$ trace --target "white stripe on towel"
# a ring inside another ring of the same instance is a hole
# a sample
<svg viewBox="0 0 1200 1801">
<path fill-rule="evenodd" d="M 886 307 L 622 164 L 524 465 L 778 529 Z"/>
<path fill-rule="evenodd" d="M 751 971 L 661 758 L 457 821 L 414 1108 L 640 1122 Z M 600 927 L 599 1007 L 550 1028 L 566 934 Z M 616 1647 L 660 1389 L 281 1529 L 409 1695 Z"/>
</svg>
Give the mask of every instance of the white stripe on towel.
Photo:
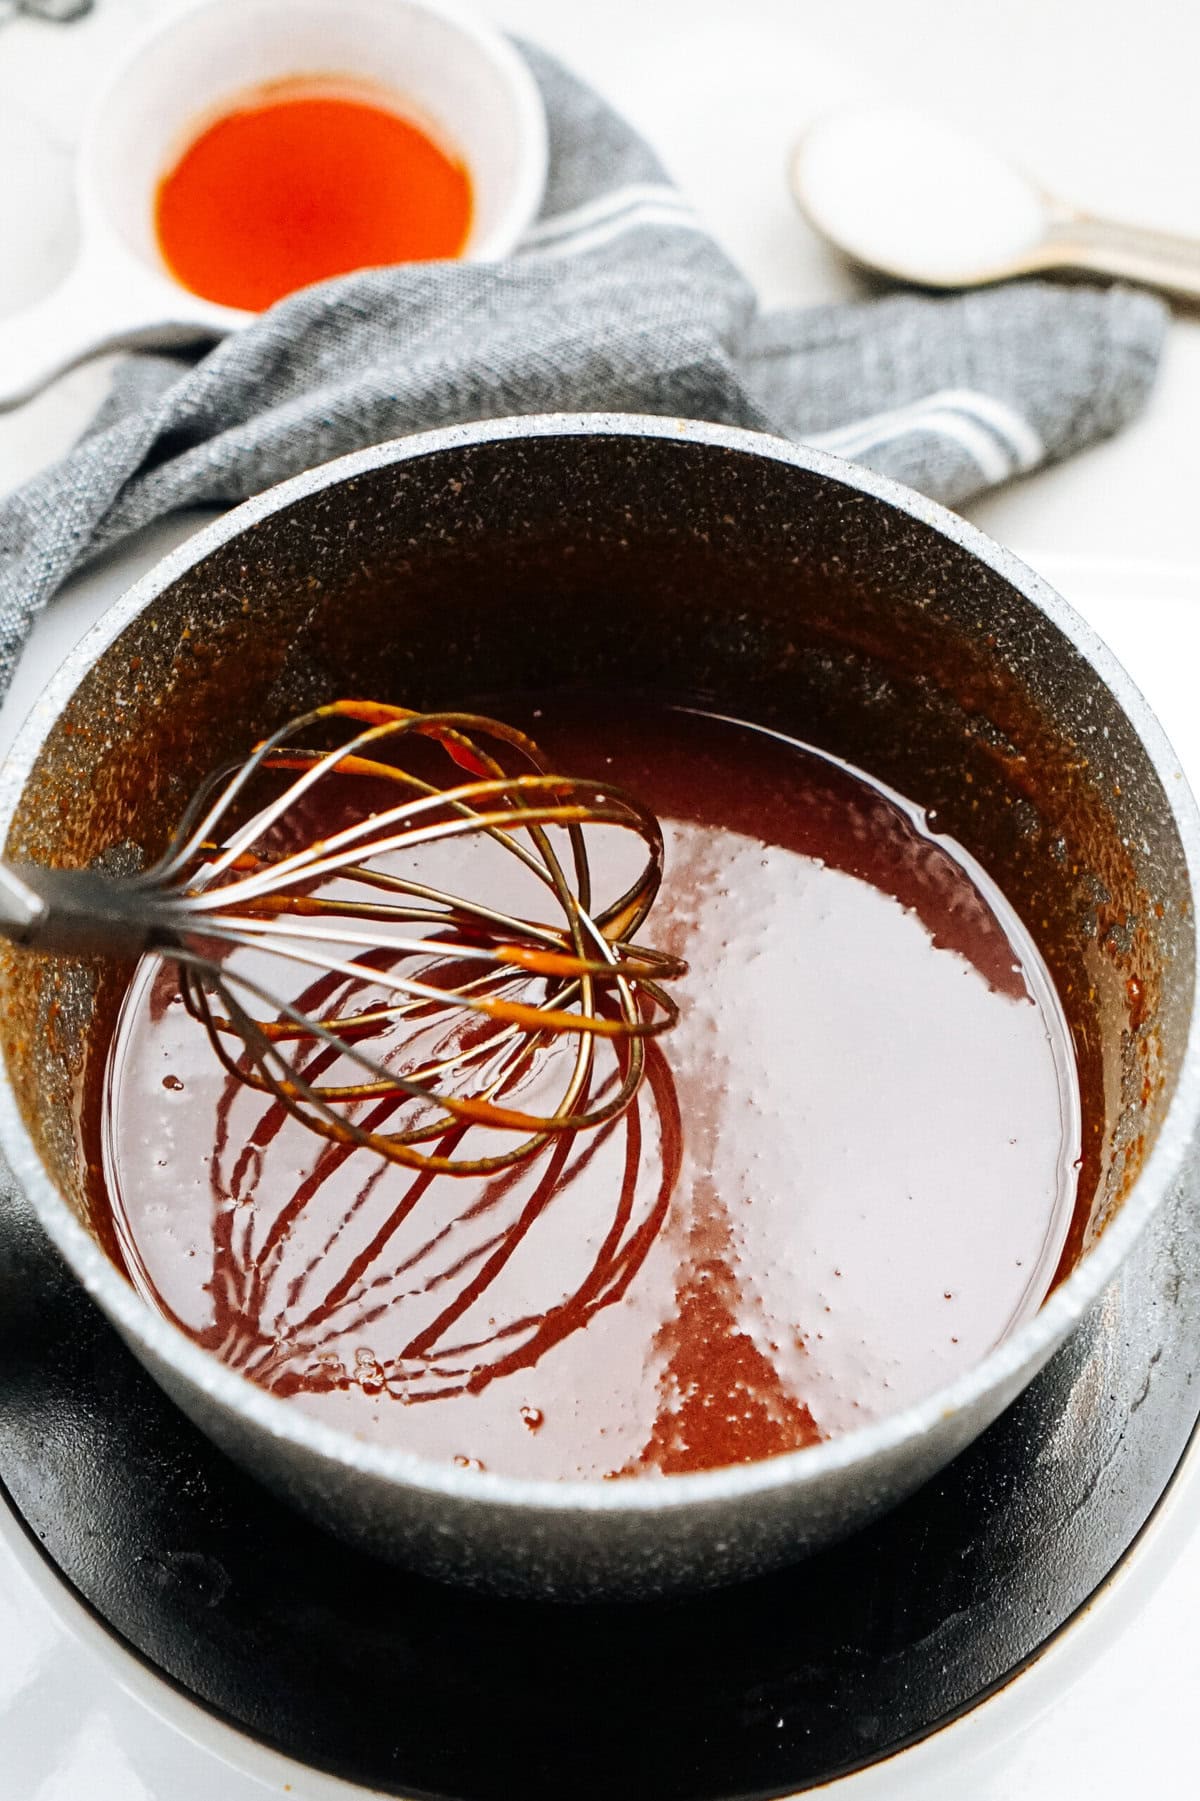
<svg viewBox="0 0 1200 1801">
<path fill-rule="evenodd" d="M 635 205 L 645 202 L 676 205 L 682 210 L 691 210 L 677 189 L 666 183 L 637 182 L 609 191 L 566 211 L 536 222 L 525 235 L 522 244 L 530 247 L 590 225 Z"/>
<path fill-rule="evenodd" d="M 1045 445 L 1027 420 L 1000 399 L 973 390 L 945 388 L 912 403 L 872 415 L 827 432 L 805 435 L 807 443 L 852 458 L 916 431 L 933 432 L 955 440 L 970 455 L 988 481 L 997 482 L 1034 467 L 1045 457 Z"/>
<path fill-rule="evenodd" d="M 583 253 L 607 244 L 630 231 L 648 225 L 659 225 L 696 233 L 703 229 L 694 213 L 684 205 L 668 206 L 642 202 L 616 217 L 572 233 L 551 243 L 521 246 L 518 253 L 522 260 L 550 260 Z"/>
</svg>

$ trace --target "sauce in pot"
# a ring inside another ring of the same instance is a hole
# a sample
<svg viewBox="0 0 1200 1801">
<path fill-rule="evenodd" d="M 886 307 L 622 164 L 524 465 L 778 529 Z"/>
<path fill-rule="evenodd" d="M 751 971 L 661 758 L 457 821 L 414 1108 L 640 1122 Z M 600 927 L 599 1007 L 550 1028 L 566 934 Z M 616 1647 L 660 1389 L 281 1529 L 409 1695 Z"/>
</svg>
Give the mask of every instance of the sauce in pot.
<svg viewBox="0 0 1200 1801">
<path fill-rule="evenodd" d="M 760 1459 L 842 1433 L 932 1392 L 979 1360 L 1043 1302 L 1072 1222 L 1080 1141 L 1078 1085 L 1066 1021 L 1035 944 L 984 870 L 905 802 L 858 771 L 780 735 L 684 708 L 577 694 L 491 708 L 532 731 L 560 768 L 620 782 L 659 812 L 667 840 L 666 878 L 644 936 L 689 961 L 679 1025 L 651 1053 L 647 1083 L 627 1115 L 490 1178 L 429 1178 L 322 1141 L 220 1070 L 169 969 L 147 962 L 133 980 L 113 1044 L 105 1122 L 106 1173 L 115 1228 L 131 1278 L 148 1301 L 235 1369 L 328 1423 L 458 1465 L 542 1478 L 650 1477 Z"/>
</svg>

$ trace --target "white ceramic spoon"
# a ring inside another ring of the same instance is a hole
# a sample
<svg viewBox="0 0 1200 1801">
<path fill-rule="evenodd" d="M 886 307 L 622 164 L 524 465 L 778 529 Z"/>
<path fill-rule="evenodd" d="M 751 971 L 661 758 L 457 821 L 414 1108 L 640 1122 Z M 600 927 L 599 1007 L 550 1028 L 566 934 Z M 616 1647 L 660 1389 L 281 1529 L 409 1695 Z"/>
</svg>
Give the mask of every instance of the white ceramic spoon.
<svg viewBox="0 0 1200 1801">
<path fill-rule="evenodd" d="M 1063 204 L 977 141 L 920 114 L 891 104 L 860 104 L 828 115 L 809 130 L 792 155 L 790 174 L 793 195 L 815 230 L 860 265 L 901 280 L 935 288 L 961 288 L 1051 269 L 1083 270 L 1131 280 L 1191 299 L 1200 298 L 1200 240 L 1100 218 Z"/>
</svg>

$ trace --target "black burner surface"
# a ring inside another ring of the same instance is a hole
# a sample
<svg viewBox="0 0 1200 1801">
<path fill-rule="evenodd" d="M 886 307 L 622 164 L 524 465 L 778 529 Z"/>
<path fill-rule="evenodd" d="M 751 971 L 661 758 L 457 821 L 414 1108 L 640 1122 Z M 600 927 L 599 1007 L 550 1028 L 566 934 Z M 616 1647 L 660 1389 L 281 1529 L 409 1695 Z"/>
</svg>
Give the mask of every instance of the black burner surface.
<svg viewBox="0 0 1200 1801">
<path fill-rule="evenodd" d="M 176 1413 L 56 1261 L 22 1200 L 0 1194 L 0 1472 L 11 1503 L 63 1576 L 129 1646 L 218 1715 L 297 1758 L 385 1792 L 472 1801 L 611 1801 L 611 1796 L 685 1801 L 780 1796 L 886 1755 L 968 1708 L 1027 1661 L 1103 1580 L 1151 1511 L 1182 1454 L 1200 1399 L 1191 1384 L 1200 1332 L 1200 1231 L 1186 1197 L 1177 1202 L 1068 1346 L 1002 1420 L 946 1473 L 879 1525 L 790 1572 L 714 1595 L 650 1604 L 573 1607 L 481 1599 L 377 1566 L 284 1512 Z"/>
</svg>

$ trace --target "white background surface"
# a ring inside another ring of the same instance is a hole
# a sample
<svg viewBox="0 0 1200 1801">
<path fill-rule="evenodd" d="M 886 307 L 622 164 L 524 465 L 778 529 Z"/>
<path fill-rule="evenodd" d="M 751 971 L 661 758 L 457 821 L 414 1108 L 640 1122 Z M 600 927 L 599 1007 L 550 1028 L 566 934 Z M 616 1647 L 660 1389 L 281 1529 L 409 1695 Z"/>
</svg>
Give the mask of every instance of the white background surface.
<svg viewBox="0 0 1200 1801">
<path fill-rule="evenodd" d="M 693 200 L 772 303 L 825 300 L 854 291 L 852 281 L 795 217 L 782 178 L 786 150 L 806 119 L 839 100 L 879 91 L 927 105 L 1017 156 L 1067 198 L 1200 236 L 1195 84 L 1200 57 L 1200 12 L 1178 0 L 1145 0 L 1134 10 L 1110 0 L 820 0 L 495 0 L 494 14 L 557 51 L 597 82 L 656 143 Z M 1114 1584 L 1031 1671 L 947 1733 L 828 1792 L 847 1801 L 1058 1801 L 1193 1797 L 1200 1789 L 1193 1731 L 1200 1670 L 1200 1457 Z M 1200 322 L 1176 321 L 1158 387 L 1146 417 L 1121 438 L 969 509 L 986 530 L 1021 547 L 1102 630 L 1156 706 L 1195 780 L 1200 774 L 1200 727 L 1193 676 L 1200 639 L 1196 428 L 1200 420 Z M 286 1791 L 311 1800 L 353 1792 L 288 1765 L 216 1725 L 118 1652 L 52 1579 L 18 1532 L 0 1519 L 0 1801 L 253 1801 Z M 0 313 L 45 293 L 71 260 L 70 151 L 81 103 L 136 22 L 167 12 L 178 0 L 101 0 L 92 20 L 60 30 L 27 22 L 0 28 Z M 78 371 L 23 411 L 0 419 L 0 491 L 65 449 L 104 389 L 103 365 Z M 43 623 L 0 725 L 4 740 L 45 670 L 129 576 L 121 563 L 78 585 Z"/>
</svg>

